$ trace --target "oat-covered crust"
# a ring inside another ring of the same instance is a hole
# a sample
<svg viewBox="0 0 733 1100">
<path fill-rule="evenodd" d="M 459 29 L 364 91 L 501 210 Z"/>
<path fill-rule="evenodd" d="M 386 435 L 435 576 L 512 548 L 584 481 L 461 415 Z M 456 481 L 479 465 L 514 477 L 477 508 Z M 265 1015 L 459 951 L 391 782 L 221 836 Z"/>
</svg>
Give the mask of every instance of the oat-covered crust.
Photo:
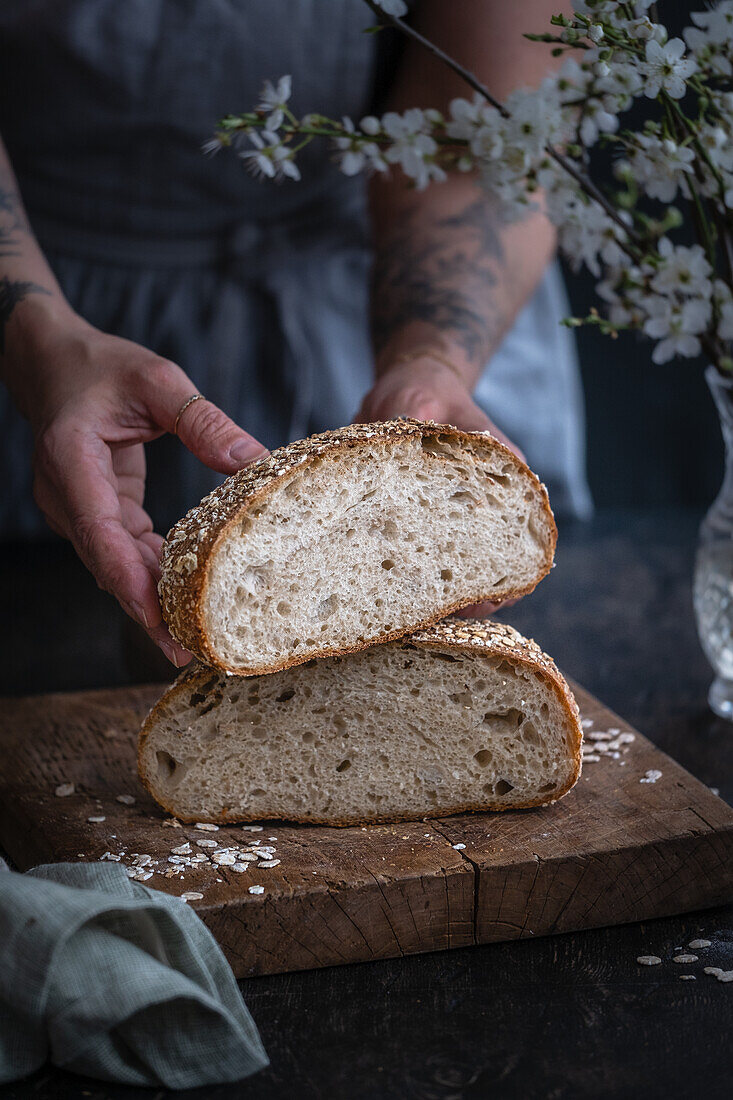
<svg viewBox="0 0 733 1100">
<path fill-rule="evenodd" d="M 418 647 L 445 653 L 460 652 L 489 659 L 501 659 L 512 665 L 519 665 L 542 677 L 555 693 L 567 717 L 570 731 L 569 750 L 573 758 L 572 774 L 565 787 L 553 793 L 552 799 L 539 798 L 517 805 L 495 802 L 455 806 L 439 811 L 431 810 L 425 817 L 451 816 L 462 813 L 527 809 L 554 803 L 568 793 L 577 782 L 581 773 L 582 730 L 578 705 L 567 683 L 551 658 L 531 639 L 526 638 L 510 626 L 489 620 L 473 620 L 451 617 L 390 644 L 403 648 Z M 199 690 L 216 701 L 229 677 L 193 661 L 164 694 L 148 715 L 141 730 L 138 745 L 138 769 L 141 780 L 152 796 L 157 800 L 152 779 L 147 773 L 143 760 L 144 745 L 159 721 L 167 716 L 179 706 L 185 709 L 191 689 Z M 254 816 L 224 814 L 210 815 L 205 819 L 220 824 L 231 824 L 257 820 Z M 361 821 L 329 821 L 334 826 L 347 826 L 393 822 L 395 817 L 387 815 L 375 815 Z M 185 821 L 186 817 L 173 805 L 160 803 L 167 812 Z M 298 823 L 313 824 L 310 820 L 294 816 L 291 820 Z"/>
<path fill-rule="evenodd" d="M 278 670 L 310 659 L 349 651 L 342 648 L 307 652 L 257 669 L 225 666 L 211 648 L 203 622 L 203 606 L 210 562 L 220 540 L 225 537 L 229 528 L 238 522 L 263 499 L 287 484 L 297 473 L 313 462 L 341 450 L 378 443 L 384 446 L 399 438 L 444 434 L 459 443 L 485 446 L 511 463 L 533 481 L 540 494 L 552 538 L 538 582 L 552 567 L 557 532 L 545 487 L 531 470 L 511 451 L 488 432 L 464 432 L 452 426 L 404 418 L 393 421 L 354 425 L 312 436 L 275 450 L 267 457 L 251 464 L 228 478 L 185 515 L 169 532 L 161 552 L 161 577 L 158 588 L 163 614 L 173 637 L 204 663 L 237 674 L 258 674 Z M 533 588 L 534 584 L 526 588 L 471 595 L 470 599 L 441 608 L 435 615 L 424 621 L 408 623 L 404 628 L 371 640 L 368 644 L 391 640 L 443 617 L 471 603 L 489 600 L 496 602 L 521 596 Z"/>
</svg>

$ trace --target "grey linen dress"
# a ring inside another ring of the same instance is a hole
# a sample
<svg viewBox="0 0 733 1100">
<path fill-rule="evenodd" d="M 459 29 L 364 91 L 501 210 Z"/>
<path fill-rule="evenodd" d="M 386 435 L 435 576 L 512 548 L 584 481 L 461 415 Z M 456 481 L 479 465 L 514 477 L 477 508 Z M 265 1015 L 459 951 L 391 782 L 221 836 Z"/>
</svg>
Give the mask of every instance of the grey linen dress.
<svg viewBox="0 0 733 1100">
<path fill-rule="evenodd" d="M 205 395 L 269 447 L 352 419 L 373 377 L 367 318 L 367 284 L 370 259 L 364 180 L 341 176 L 324 144 L 310 146 L 299 159 L 303 180 L 276 185 L 251 179 L 233 154 L 205 158 L 200 147 L 221 115 L 256 104 L 263 81 L 293 74 L 293 111 L 359 118 L 372 109 L 381 37 L 362 33 L 371 16 L 360 0 L 4 0 L 0 7 L 0 125 L 35 232 L 71 305 L 93 325 L 141 344 L 177 362 Z M 559 270 L 553 265 L 477 384 L 476 399 L 499 426 L 519 444 L 548 486 L 556 512 L 585 516 L 591 507 L 584 471 L 582 396 L 572 335 L 558 323 L 568 308 Z M 0 483 L 11 488 L 0 504 L 0 532 L 5 537 L 33 534 L 43 528 L 31 495 L 31 435 L 3 392 L 0 396 Z M 218 480 L 172 438 L 166 437 L 148 447 L 148 504 L 157 528 L 164 531 Z"/>
</svg>

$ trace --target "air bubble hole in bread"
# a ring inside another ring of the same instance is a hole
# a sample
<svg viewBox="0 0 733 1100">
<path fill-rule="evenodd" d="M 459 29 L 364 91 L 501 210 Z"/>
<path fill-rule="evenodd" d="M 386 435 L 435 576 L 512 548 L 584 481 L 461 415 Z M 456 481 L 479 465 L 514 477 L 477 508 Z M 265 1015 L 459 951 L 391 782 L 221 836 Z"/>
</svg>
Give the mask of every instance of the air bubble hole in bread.
<svg viewBox="0 0 733 1100">
<path fill-rule="evenodd" d="M 573 785 L 579 775 L 581 732 L 576 704 L 555 665 L 540 649 L 507 626 L 449 620 L 407 638 L 344 656 L 313 661 L 270 675 L 247 678 L 230 677 L 199 666 L 183 674 L 158 703 L 142 728 L 139 755 L 140 774 L 153 795 L 167 810 L 183 820 L 216 822 L 279 819 L 335 825 L 404 820 L 476 810 L 493 810 L 533 806 L 557 800 Z"/>
<path fill-rule="evenodd" d="M 551 567 L 556 533 L 544 486 L 514 454 L 487 433 L 464 433 L 448 427 L 411 421 L 356 426 L 295 443 L 231 477 L 172 529 L 163 551 L 160 591 L 163 610 L 173 635 L 208 665 L 240 674 L 274 671 L 313 657 L 350 651 L 404 634 L 479 600 L 501 600 L 530 591 Z"/>
</svg>

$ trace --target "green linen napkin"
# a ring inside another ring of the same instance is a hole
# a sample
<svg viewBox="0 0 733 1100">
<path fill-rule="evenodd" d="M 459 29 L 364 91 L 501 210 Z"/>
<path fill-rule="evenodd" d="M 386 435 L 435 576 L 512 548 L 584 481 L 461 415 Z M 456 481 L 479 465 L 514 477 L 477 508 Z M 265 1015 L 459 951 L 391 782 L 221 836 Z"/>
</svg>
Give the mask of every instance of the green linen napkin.
<svg viewBox="0 0 733 1100">
<path fill-rule="evenodd" d="M 108 1081 L 180 1089 L 238 1080 L 269 1064 L 256 1027 L 242 999 L 230 968 L 208 929 L 186 903 L 130 880 L 122 866 L 104 863 L 40 865 L 24 875 L 0 869 L 0 1083 L 27 1076 L 49 1060 L 59 1067 Z"/>
</svg>

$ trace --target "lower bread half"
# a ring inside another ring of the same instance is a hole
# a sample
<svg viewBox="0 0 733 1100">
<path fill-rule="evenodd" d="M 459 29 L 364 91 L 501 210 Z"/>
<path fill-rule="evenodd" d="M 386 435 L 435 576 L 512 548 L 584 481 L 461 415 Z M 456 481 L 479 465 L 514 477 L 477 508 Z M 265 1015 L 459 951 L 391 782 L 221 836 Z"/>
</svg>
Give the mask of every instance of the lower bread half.
<svg viewBox="0 0 733 1100">
<path fill-rule="evenodd" d="M 200 665 L 186 671 L 154 707 L 141 730 L 138 761 L 141 778 L 158 803 L 182 820 L 224 823 L 274 819 L 331 825 L 402 821 L 464 812 L 524 808 L 550 803 L 565 795 L 579 778 L 581 733 L 576 702 L 552 661 L 534 644 L 505 625 L 450 619 L 409 637 L 352 654 L 312 661 L 268 676 L 231 677 Z"/>
</svg>

